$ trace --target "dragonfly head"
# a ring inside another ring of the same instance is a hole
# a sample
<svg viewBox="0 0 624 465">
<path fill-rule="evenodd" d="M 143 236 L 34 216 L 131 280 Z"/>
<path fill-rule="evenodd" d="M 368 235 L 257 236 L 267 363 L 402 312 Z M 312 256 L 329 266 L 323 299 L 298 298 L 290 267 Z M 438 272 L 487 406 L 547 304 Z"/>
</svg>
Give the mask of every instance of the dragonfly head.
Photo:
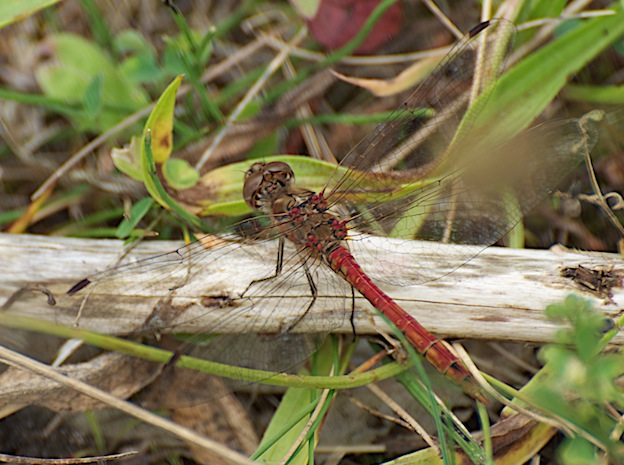
<svg viewBox="0 0 624 465">
<path fill-rule="evenodd" d="M 281 162 L 272 162 L 268 163 L 258 162 L 252 165 L 245 175 L 245 179 L 243 189 L 243 194 L 246 204 L 252 209 L 258 211 L 265 211 L 270 210 L 271 206 L 277 199 L 285 194 L 294 182 L 294 173 L 288 164 Z"/>
</svg>

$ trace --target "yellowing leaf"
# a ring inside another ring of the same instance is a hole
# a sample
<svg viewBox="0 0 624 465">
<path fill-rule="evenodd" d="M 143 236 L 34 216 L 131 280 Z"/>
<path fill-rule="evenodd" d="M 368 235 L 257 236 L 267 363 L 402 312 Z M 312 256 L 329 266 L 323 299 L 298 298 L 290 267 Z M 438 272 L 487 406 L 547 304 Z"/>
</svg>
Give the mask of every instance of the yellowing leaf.
<svg viewBox="0 0 624 465">
<path fill-rule="evenodd" d="M 171 153 L 173 145 L 173 116 L 177 91 L 184 76 L 179 74 L 167 88 L 159 98 L 146 123 L 143 134 L 145 137 L 149 131 L 151 134 L 153 158 L 156 163 L 162 164 L 168 159 Z"/>
</svg>

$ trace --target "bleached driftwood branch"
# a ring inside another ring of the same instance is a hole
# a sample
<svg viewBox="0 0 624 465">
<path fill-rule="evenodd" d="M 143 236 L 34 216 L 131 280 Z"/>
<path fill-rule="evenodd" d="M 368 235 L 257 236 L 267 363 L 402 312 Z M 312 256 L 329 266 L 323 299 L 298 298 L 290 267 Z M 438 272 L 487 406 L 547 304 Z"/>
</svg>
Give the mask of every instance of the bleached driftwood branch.
<svg viewBox="0 0 624 465">
<path fill-rule="evenodd" d="M 319 297 L 305 319 L 298 321 L 308 304 L 309 286 L 302 272 L 296 278 L 285 265 L 285 275 L 251 287 L 243 299 L 239 298 L 254 279 L 271 274 L 275 265 L 275 246 L 271 243 L 249 246 L 213 244 L 214 249 L 200 254 L 201 260 L 189 263 L 182 252 L 155 261 L 149 266 L 115 274 L 71 297 L 64 294 L 69 286 L 92 273 L 114 265 L 123 252 L 122 241 L 74 239 L 26 235 L 0 235 L 0 306 L 21 289 L 43 283 L 54 295 L 58 304 L 50 307 L 40 292 L 21 292 L 6 311 L 42 318 L 60 324 L 73 325 L 109 334 L 125 334 L 144 327 L 149 317 L 152 326 L 180 331 L 275 333 L 291 327 L 294 332 L 350 332 L 351 293 L 336 277 L 327 285 L 319 283 Z M 421 243 L 368 237 L 356 244 L 367 269 L 384 268 L 387 263 L 404 263 L 405 267 L 396 266 L 387 271 L 388 279 L 408 283 L 400 286 L 385 285 L 381 275 L 380 287 L 432 332 L 445 337 L 540 342 L 551 341 L 557 326 L 544 318 L 544 307 L 562 300 L 572 292 L 590 299 L 608 316 L 616 314 L 624 301 L 622 288 L 612 289 L 610 298 L 591 293 L 570 279 L 561 276 L 561 268 L 581 265 L 618 273 L 624 266 L 618 255 L 574 253 L 560 250 L 517 250 L 491 247 L 486 249 L 437 244 L 433 250 L 422 249 Z M 416 282 L 418 270 L 436 269 L 451 256 L 475 256 L 449 275 L 424 284 L 410 285 L 413 276 Z M 355 327 L 359 334 L 374 333 L 384 326 L 369 304 L 355 294 Z M 172 251 L 182 244 L 175 242 L 152 241 L 140 244 L 127 258 L 131 261 Z M 82 306 L 81 317 L 75 319 Z"/>
<path fill-rule="evenodd" d="M 130 263 L 118 272 L 107 273 L 72 297 L 65 294 L 69 287 L 92 273 L 113 266 L 124 251 L 120 241 L 70 239 L 38 236 L 0 234 L 0 305 L 3 311 L 110 334 L 127 334 L 141 329 L 148 332 L 277 333 L 289 328 L 294 332 L 352 332 L 348 318 L 353 304 L 348 286 L 332 272 L 310 263 L 308 267 L 319 291 L 312 309 L 301 319 L 309 304 L 310 287 L 299 263 L 287 251 L 281 276 L 249 287 L 250 281 L 272 274 L 275 264 L 275 243 L 260 243 L 249 247 L 213 239 L 192 246 L 196 253 L 188 254 L 186 249 L 167 254 L 181 244 L 157 241 L 141 244 L 126 258 Z M 624 296 L 621 288 L 613 288 L 611 298 L 596 297 L 560 274 L 561 268 L 582 265 L 619 273 L 624 267 L 619 257 L 612 255 L 452 246 L 368 237 L 351 242 L 366 271 L 375 272 L 383 289 L 432 332 L 446 337 L 542 342 L 551 341 L 557 326 L 544 319 L 544 306 L 561 300 L 571 292 L 582 293 L 608 316 L 617 313 Z M 130 396 L 152 380 L 152 371 L 159 367 L 116 354 L 105 353 L 86 363 L 62 367 L 64 373 L 109 390 L 111 379 L 117 395 Z M 93 404 L 85 399 L 77 401 L 75 393 L 37 376 L 10 369 L 1 376 L 0 407 L 37 403 L 56 410 L 92 408 Z M 355 328 L 360 335 L 386 329 L 366 300 L 355 298 Z M 217 357 L 232 354 L 235 363 L 249 361 L 253 355 L 275 342 L 275 338 L 258 338 L 264 343 L 247 341 L 251 335 L 244 336 L 249 348 L 223 347 Z M 423 281 L 423 275 L 444 276 L 424 284 L 408 284 Z M 49 290 L 57 302 L 52 307 L 42 289 Z M 287 351 L 307 354 L 305 347 L 288 347 Z M 469 257 L 475 257 L 456 270 L 456 265 Z M 386 281 L 406 283 L 400 286 L 384 285 Z M 149 369 L 139 376 L 137 366 Z M 10 329 L 2 331 L 2 337 L 13 334 Z"/>
</svg>

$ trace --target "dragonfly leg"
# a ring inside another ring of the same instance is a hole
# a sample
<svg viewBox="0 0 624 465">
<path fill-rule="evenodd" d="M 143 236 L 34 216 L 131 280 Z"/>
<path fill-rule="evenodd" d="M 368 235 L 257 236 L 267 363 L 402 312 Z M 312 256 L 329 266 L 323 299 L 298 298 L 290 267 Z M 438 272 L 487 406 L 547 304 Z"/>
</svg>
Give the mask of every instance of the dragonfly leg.
<svg viewBox="0 0 624 465">
<path fill-rule="evenodd" d="M 305 311 L 299 316 L 296 319 L 293 323 L 289 325 L 285 332 L 289 332 L 303 320 L 315 304 L 318 294 L 318 290 L 316 285 L 309 270 L 307 263 L 303 262 L 302 265 L 304 269 L 307 280 L 309 285 L 312 298 Z"/>
<path fill-rule="evenodd" d="M 250 290 L 251 287 L 259 283 L 272 280 L 276 278 L 281 275 L 283 265 L 284 247 L 284 240 L 281 236 L 278 240 L 278 252 L 275 273 L 272 275 L 264 278 L 258 279 L 251 281 L 241 295 L 241 298 L 244 298 L 246 293 Z"/>
</svg>

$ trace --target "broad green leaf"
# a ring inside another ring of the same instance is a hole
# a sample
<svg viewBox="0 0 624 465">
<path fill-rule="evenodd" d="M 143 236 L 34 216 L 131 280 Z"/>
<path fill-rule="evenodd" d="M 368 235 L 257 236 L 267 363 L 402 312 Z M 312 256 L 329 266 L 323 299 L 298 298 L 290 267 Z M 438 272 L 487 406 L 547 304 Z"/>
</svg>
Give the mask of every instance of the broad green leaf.
<svg viewBox="0 0 624 465">
<path fill-rule="evenodd" d="M 223 166 L 207 172 L 202 178 L 200 182 L 205 192 L 210 193 L 200 204 L 204 207 L 199 216 L 221 215 L 236 216 L 250 213 L 249 209 L 242 198 L 243 185 L 245 173 L 249 168 L 252 162 L 246 161 Z M 264 162 L 281 161 L 289 164 L 295 172 L 297 185 L 313 190 L 317 190 L 322 187 L 332 172 L 336 169 L 335 165 L 306 157 L 294 156 L 275 156 L 262 158 Z"/>
<path fill-rule="evenodd" d="M 135 108 L 148 102 L 146 94 L 138 87 L 132 86 L 122 79 L 110 58 L 94 43 L 87 40 L 80 36 L 68 33 L 60 33 L 49 37 L 54 51 L 52 63 L 41 67 L 37 73 L 38 77 L 48 69 L 52 68 L 67 73 L 61 76 L 65 78 L 66 87 L 59 86 L 51 88 L 45 80 L 41 82 L 48 95 L 76 101 L 80 98 L 82 92 L 94 76 L 100 74 L 104 77 L 103 90 L 103 95 L 106 101 Z M 78 85 L 80 88 L 73 88 L 68 85 Z"/>
<path fill-rule="evenodd" d="M 316 191 L 323 189 L 332 174 L 338 178 L 348 173 L 361 179 L 362 183 L 357 191 L 352 193 L 336 192 L 345 200 L 356 202 L 373 201 L 380 196 L 388 199 L 388 182 L 381 173 L 372 174 L 368 176 L 355 171 L 349 171 L 346 167 L 306 157 L 287 155 L 277 155 L 270 157 L 263 157 L 264 162 L 281 161 L 290 165 L 296 175 L 296 183 L 298 187 Z M 249 168 L 251 161 L 246 161 L 220 167 L 205 174 L 199 182 L 207 194 L 200 204 L 203 208 L 199 216 L 220 215 L 237 216 L 251 212 L 242 199 L 242 193 L 245 173 Z M 396 195 L 402 195 L 416 190 L 434 181 L 433 179 L 425 179 L 406 185 L 396 184 Z M 345 185 L 351 184 L 346 181 Z"/>
</svg>

